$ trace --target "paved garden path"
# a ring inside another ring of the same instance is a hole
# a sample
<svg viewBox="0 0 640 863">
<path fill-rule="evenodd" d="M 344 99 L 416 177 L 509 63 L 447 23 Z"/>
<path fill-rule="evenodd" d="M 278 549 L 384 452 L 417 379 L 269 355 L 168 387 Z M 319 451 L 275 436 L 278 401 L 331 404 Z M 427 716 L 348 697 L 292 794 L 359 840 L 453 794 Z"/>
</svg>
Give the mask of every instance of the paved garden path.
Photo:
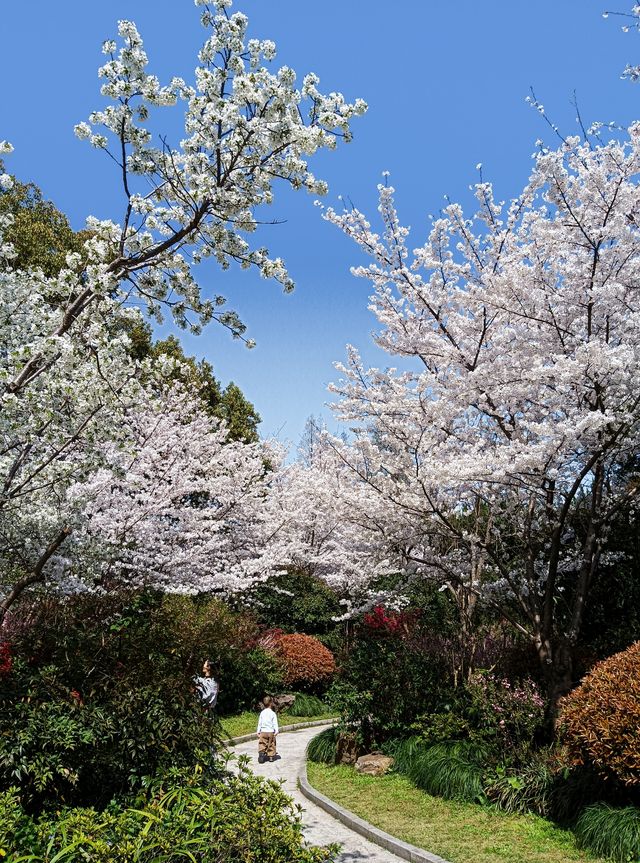
<svg viewBox="0 0 640 863">
<path fill-rule="evenodd" d="M 320 727 L 312 727 L 289 732 L 283 732 L 277 737 L 280 760 L 259 764 L 257 760 L 257 739 L 234 746 L 233 751 L 237 754 L 246 754 L 252 759 L 251 768 L 257 775 L 284 780 L 284 787 L 287 792 L 303 809 L 304 835 L 308 842 L 317 845 L 325 845 L 331 842 L 341 843 L 342 847 L 337 860 L 341 863 L 399 863 L 401 858 L 368 841 L 342 824 L 302 795 L 297 786 L 297 779 L 306 757 L 306 748 L 309 741 L 324 729 Z"/>
</svg>

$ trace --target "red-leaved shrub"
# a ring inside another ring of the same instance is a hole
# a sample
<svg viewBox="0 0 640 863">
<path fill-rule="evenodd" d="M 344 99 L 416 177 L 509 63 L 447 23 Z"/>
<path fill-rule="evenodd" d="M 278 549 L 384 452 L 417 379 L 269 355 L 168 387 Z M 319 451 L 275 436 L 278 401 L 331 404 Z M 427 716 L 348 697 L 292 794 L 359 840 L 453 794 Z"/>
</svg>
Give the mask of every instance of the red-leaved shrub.
<svg viewBox="0 0 640 863">
<path fill-rule="evenodd" d="M 640 640 L 627 649 L 597 664 L 584 678 L 580 686 L 562 700 L 559 727 L 574 764 L 592 764 L 604 777 L 614 777 L 627 785 L 639 785 L 640 779 Z"/>
<path fill-rule="evenodd" d="M 333 654 L 317 639 L 311 636 L 303 634 L 287 634 L 281 636 L 277 644 L 278 654 L 281 658 L 285 666 L 285 684 L 292 687 L 300 685 L 315 685 L 325 682 L 336 670 Z"/>
<path fill-rule="evenodd" d="M 10 644 L 5 641 L 0 643 L 0 676 L 8 675 L 11 670 L 13 661 L 12 653 Z"/>
</svg>

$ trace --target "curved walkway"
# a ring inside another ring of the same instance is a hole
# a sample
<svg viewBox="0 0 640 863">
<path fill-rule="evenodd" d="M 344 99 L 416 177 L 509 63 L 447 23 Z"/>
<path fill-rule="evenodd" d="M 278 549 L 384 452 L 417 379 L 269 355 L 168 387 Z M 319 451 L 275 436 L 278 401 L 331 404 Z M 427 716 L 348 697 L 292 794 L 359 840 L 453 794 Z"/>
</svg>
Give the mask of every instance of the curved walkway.
<svg viewBox="0 0 640 863">
<path fill-rule="evenodd" d="M 240 742 L 232 748 L 238 754 L 248 755 L 251 760 L 251 768 L 256 775 L 282 780 L 285 790 L 301 808 L 305 839 L 315 845 L 325 845 L 332 842 L 341 843 L 341 851 L 337 858 L 338 863 L 399 863 L 403 858 L 418 861 L 442 861 L 436 856 L 415 848 L 416 853 L 409 856 L 405 853 L 402 858 L 383 847 L 367 840 L 305 797 L 298 787 L 298 779 L 305 771 L 307 745 L 312 738 L 322 731 L 322 727 L 310 727 L 278 734 L 278 753 L 281 757 L 275 762 L 257 763 L 257 739 L 254 735 L 250 741 Z M 317 800 L 331 802 L 313 790 L 309 789 Z M 386 835 L 377 830 L 382 838 Z"/>
</svg>

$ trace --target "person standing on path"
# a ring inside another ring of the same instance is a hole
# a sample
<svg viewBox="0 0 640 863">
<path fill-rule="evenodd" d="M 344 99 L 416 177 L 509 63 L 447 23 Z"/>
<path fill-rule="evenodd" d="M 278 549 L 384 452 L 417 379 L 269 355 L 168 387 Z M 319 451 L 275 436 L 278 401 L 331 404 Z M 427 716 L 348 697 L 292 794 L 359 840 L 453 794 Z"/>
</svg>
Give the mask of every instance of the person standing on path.
<svg viewBox="0 0 640 863">
<path fill-rule="evenodd" d="M 271 697 L 267 695 L 263 698 L 263 709 L 259 716 L 257 731 L 258 739 L 258 763 L 264 763 L 267 759 L 271 762 L 275 762 L 277 757 L 276 748 L 276 736 L 279 730 L 278 725 L 277 715 L 271 707 Z"/>
<path fill-rule="evenodd" d="M 213 675 L 213 665 L 210 659 L 206 659 L 203 664 L 202 672 L 202 676 L 196 676 L 194 680 L 196 691 L 204 708 L 208 711 L 213 711 L 216 705 L 219 691 L 219 686 Z"/>
</svg>

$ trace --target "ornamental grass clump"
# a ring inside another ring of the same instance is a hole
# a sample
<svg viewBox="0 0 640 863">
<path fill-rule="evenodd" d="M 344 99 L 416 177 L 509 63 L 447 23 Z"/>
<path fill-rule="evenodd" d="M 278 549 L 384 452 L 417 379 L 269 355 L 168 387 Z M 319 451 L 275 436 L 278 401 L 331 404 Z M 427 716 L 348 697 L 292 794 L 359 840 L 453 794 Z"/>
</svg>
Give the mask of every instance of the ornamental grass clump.
<svg viewBox="0 0 640 863">
<path fill-rule="evenodd" d="M 305 693 L 296 693 L 294 702 L 286 711 L 289 716 L 294 717 L 307 717 L 318 716 L 327 712 L 327 707 L 323 701 L 316 696 Z"/>
<path fill-rule="evenodd" d="M 556 778 L 549 764 L 543 757 L 533 759 L 533 760 L 517 770 L 499 769 L 497 777 L 486 787 L 486 793 L 489 800 L 508 813 L 534 813 L 543 817 L 548 817 L 552 811 Z"/>
<path fill-rule="evenodd" d="M 615 808 L 602 802 L 588 807 L 583 811 L 573 829 L 580 846 L 588 849 L 597 855 L 608 858 L 618 863 L 627 863 L 640 860 L 640 809 L 635 807 Z"/>
<path fill-rule="evenodd" d="M 426 747 L 414 738 L 399 742 L 394 748 L 392 753 L 395 759 L 395 769 L 404 774 L 418 787 L 430 794 L 448 799 L 470 802 L 479 802 L 485 799 L 483 783 L 483 770 L 482 765 L 487 756 L 487 751 L 482 745 L 468 741 L 445 742 Z"/>
<path fill-rule="evenodd" d="M 591 765 L 603 778 L 617 780 L 628 787 L 640 785 L 640 665 L 640 640 L 624 651 L 614 655 L 596 665 L 579 686 L 562 700 L 559 726 L 561 734 L 568 747 L 573 763 L 577 765 Z"/>
<path fill-rule="evenodd" d="M 338 737 L 338 729 L 334 727 L 330 727 L 320 733 L 309 742 L 307 750 L 307 756 L 310 761 L 318 763 L 333 764 L 336 762 L 336 758 Z"/>
</svg>

